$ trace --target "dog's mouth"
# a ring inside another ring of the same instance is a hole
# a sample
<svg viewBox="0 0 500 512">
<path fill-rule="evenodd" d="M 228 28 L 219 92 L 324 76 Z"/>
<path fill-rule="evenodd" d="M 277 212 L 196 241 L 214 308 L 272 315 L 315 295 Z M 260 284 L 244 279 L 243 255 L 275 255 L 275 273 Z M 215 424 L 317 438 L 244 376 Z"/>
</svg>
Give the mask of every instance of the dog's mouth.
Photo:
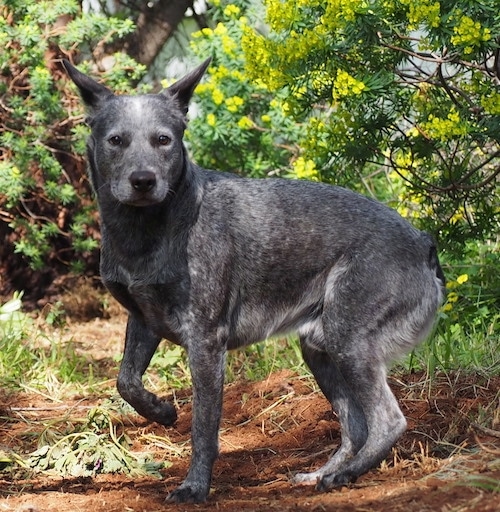
<svg viewBox="0 0 500 512">
<path fill-rule="evenodd" d="M 146 207 L 155 205 L 161 202 L 162 201 L 154 201 L 147 199 L 138 199 L 134 200 L 120 201 L 123 205 L 124 204 L 128 206 L 139 207 Z"/>
<path fill-rule="evenodd" d="M 125 205 L 137 207 L 144 207 L 153 206 L 158 204 L 162 202 L 165 198 L 166 194 L 132 194 L 127 197 L 117 197 L 118 201 Z"/>
<path fill-rule="evenodd" d="M 119 182 L 111 186 L 111 192 L 117 201 L 125 205 L 137 207 L 143 207 L 152 206 L 161 203 L 167 197 L 168 187 L 165 183 L 155 183 L 154 186 L 147 189 L 138 189 L 132 186 L 128 183 Z"/>
</svg>

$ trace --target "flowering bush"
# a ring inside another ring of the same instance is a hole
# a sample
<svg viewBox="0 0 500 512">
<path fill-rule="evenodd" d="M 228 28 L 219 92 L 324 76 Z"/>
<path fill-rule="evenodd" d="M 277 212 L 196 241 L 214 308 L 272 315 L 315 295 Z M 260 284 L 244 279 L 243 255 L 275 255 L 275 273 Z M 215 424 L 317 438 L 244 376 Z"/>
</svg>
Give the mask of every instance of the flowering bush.
<svg viewBox="0 0 500 512">
<path fill-rule="evenodd" d="M 298 140 L 298 127 L 294 120 L 287 115 L 284 107 L 287 91 L 271 92 L 260 81 L 249 78 L 245 69 L 245 58 L 242 48 L 242 36 L 250 21 L 245 15 L 245 2 L 226 4 L 215 1 L 211 13 L 214 20 L 214 28 L 205 28 L 193 34 L 192 50 L 198 61 L 211 55 L 212 61 L 205 79 L 196 89 L 194 115 L 188 126 L 187 140 L 194 158 L 199 164 L 209 168 L 230 171 L 253 177 L 272 175 L 290 174 L 289 165 L 297 156 L 300 149 L 291 141 Z"/>
</svg>

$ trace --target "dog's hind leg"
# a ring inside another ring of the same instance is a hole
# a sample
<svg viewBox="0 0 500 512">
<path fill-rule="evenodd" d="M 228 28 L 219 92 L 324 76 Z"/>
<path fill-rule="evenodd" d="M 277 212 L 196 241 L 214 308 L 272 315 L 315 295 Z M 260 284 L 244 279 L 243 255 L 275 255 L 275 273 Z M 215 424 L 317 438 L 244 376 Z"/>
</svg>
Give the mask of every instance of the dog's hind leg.
<svg viewBox="0 0 500 512">
<path fill-rule="evenodd" d="M 393 445 L 405 430 L 406 422 L 386 381 L 385 367 L 374 360 L 352 357 L 347 358 L 331 356 L 324 352 L 318 351 L 302 342 L 302 348 L 304 359 L 310 368 L 324 394 L 332 404 L 333 409 L 337 412 L 341 428 L 342 443 L 340 447 L 322 467 L 311 473 L 299 473 L 294 478 L 294 483 L 316 485 L 320 489 L 324 490 L 354 482 L 359 476 L 378 464 L 383 460 Z"/>
<path fill-rule="evenodd" d="M 363 429 L 366 433 L 365 442 L 342 461 L 335 457 L 320 469 L 319 489 L 327 489 L 344 485 L 354 481 L 385 458 L 394 444 L 406 429 L 406 421 L 386 381 L 386 366 L 389 355 L 407 338 L 410 345 L 414 325 L 426 323 L 424 316 L 421 320 L 409 321 L 416 307 L 393 284 L 389 286 L 382 279 L 378 281 L 361 268 L 353 264 L 335 268 L 329 277 L 322 314 L 323 343 L 322 347 L 332 360 L 332 365 L 339 374 L 335 383 L 341 383 L 342 394 L 340 400 L 332 400 L 341 419 L 342 435 L 359 429 L 359 418 L 363 418 Z"/>
<path fill-rule="evenodd" d="M 386 361 L 398 335 L 407 335 L 408 316 L 414 308 L 401 294 L 395 292 L 395 285 L 388 286 L 381 277 L 379 281 L 357 262 L 346 260 L 332 269 L 326 283 L 321 320 L 321 335 L 309 341 L 313 348 L 303 348 L 305 359 L 326 395 L 339 416 L 342 433 L 342 446 L 324 466 L 310 476 L 300 476 L 298 480 L 309 484 L 316 477 L 318 489 L 327 489 L 349 483 L 382 461 L 406 428 L 406 421 L 386 381 Z"/>
<path fill-rule="evenodd" d="M 352 388 L 363 408 L 368 430 L 368 435 L 365 443 L 357 453 L 334 471 L 324 471 L 317 487 L 321 490 L 327 490 L 335 487 L 339 487 L 355 481 L 358 477 L 377 465 L 386 457 L 395 443 L 404 432 L 406 428 L 406 421 L 391 390 L 387 384 L 385 368 L 374 361 L 372 365 L 359 366 L 355 364 L 350 367 L 354 371 L 352 375 L 355 380 L 350 381 Z"/>
<path fill-rule="evenodd" d="M 139 414 L 150 420 L 168 426 L 172 425 L 175 421 L 177 416 L 174 406 L 168 402 L 161 400 L 155 395 L 144 388 L 142 377 L 148 366 L 154 353 L 162 339 L 152 333 L 144 323 L 131 313 L 128 320 L 124 353 L 117 382 L 117 387 L 120 394 Z"/>
<path fill-rule="evenodd" d="M 375 274 L 358 262 L 337 271 L 326 294 L 323 308 L 322 321 L 326 351 L 335 362 L 356 401 L 363 410 L 367 431 L 366 441 L 353 457 L 347 460 L 333 471 L 324 470 L 317 488 L 328 489 L 347 484 L 377 465 L 387 456 L 393 446 L 406 429 L 406 421 L 387 382 L 387 365 L 394 356 L 417 345 L 428 333 L 441 299 L 441 291 L 436 288 L 436 279 L 428 270 L 415 268 L 405 272 L 394 272 L 387 277 L 381 273 Z"/>
<path fill-rule="evenodd" d="M 341 427 L 342 444 L 324 466 L 316 471 L 309 473 L 299 473 L 293 477 L 294 483 L 309 485 L 314 485 L 320 482 L 324 475 L 335 473 L 345 462 L 353 457 L 362 447 L 366 441 L 368 433 L 366 422 L 363 411 L 355 396 L 345 380 L 336 362 L 325 352 L 315 348 L 314 340 L 308 336 L 301 336 L 300 341 L 304 360 L 311 371 L 323 393 L 330 402 L 338 416 Z"/>
</svg>

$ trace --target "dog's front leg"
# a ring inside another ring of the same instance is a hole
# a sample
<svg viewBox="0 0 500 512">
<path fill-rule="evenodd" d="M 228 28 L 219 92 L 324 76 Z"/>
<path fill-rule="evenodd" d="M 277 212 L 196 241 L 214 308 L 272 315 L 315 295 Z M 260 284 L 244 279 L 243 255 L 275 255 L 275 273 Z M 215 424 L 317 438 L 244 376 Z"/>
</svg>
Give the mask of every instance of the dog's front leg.
<svg viewBox="0 0 500 512">
<path fill-rule="evenodd" d="M 128 320 L 125 344 L 124 355 L 117 381 L 117 388 L 122 397 L 141 415 L 150 420 L 169 426 L 175 422 L 177 416 L 174 406 L 168 402 L 161 400 L 155 395 L 144 388 L 142 378 L 161 339 L 150 331 L 148 327 L 138 318 L 130 314 Z"/>
<path fill-rule="evenodd" d="M 193 386 L 192 450 L 192 455 L 190 467 L 187 477 L 181 485 L 168 496 L 167 501 L 180 503 L 189 502 L 204 502 L 209 494 L 213 466 L 218 454 L 218 433 L 222 409 L 225 357 L 226 349 L 218 341 L 213 344 L 209 342 L 189 347 L 188 354 Z"/>
</svg>

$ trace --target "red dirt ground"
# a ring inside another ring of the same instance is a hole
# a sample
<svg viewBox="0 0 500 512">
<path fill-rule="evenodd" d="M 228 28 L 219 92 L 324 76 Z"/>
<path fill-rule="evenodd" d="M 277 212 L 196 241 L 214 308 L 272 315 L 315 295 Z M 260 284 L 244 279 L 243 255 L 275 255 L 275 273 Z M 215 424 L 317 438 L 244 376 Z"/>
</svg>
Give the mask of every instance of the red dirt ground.
<svg viewBox="0 0 500 512">
<path fill-rule="evenodd" d="M 191 413 L 190 389 L 175 395 L 180 406 L 178 420 L 174 428 L 166 428 L 132 415 L 126 425 L 126 433 L 133 441 L 148 433 L 163 437 L 178 449 L 177 455 L 159 444 L 146 448 L 154 453 L 156 460 L 170 459 L 173 465 L 162 471 L 163 479 L 147 478 L 133 479 L 125 475 L 99 475 L 93 478 L 64 478 L 37 474 L 30 477 L 12 477 L 0 472 L 0 511 L 33 512 L 152 512 L 168 510 L 177 511 L 327 511 L 360 512 L 397 511 L 410 512 L 433 511 L 448 512 L 468 511 L 491 512 L 500 510 L 499 377 L 488 379 L 478 375 L 437 375 L 431 385 L 420 375 L 397 375 L 389 379 L 408 420 L 408 430 L 382 465 L 360 478 L 356 484 L 328 493 L 320 493 L 311 488 L 290 485 L 289 476 L 297 471 L 312 470 L 324 463 L 329 454 L 339 444 L 339 424 L 323 396 L 315 390 L 308 379 L 287 371 L 271 374 L 264 382 L 238 382 L 226 386 L 221 434 L 221 455 L 215 466 L 212 491 L 208 503 L 199 505 L 176 505 L 164 503 L 165 495 L 182 481 L 188 468 Z M 73 406 L 77 417 L 85 416 L 77 407 L 99 404 L 103 397 L 76 397 L 61 404 L 39 394 L 3 395 L 0 417 L 0 448 L 27 452 L 35 449 L 37 436 L 50 419 L 56 419 Z M 123 329 L 102 320 L 72 327 L 82 340 L 82 349 L 94 348 L 96 360 L 111 347 Z"/>
</svg>

